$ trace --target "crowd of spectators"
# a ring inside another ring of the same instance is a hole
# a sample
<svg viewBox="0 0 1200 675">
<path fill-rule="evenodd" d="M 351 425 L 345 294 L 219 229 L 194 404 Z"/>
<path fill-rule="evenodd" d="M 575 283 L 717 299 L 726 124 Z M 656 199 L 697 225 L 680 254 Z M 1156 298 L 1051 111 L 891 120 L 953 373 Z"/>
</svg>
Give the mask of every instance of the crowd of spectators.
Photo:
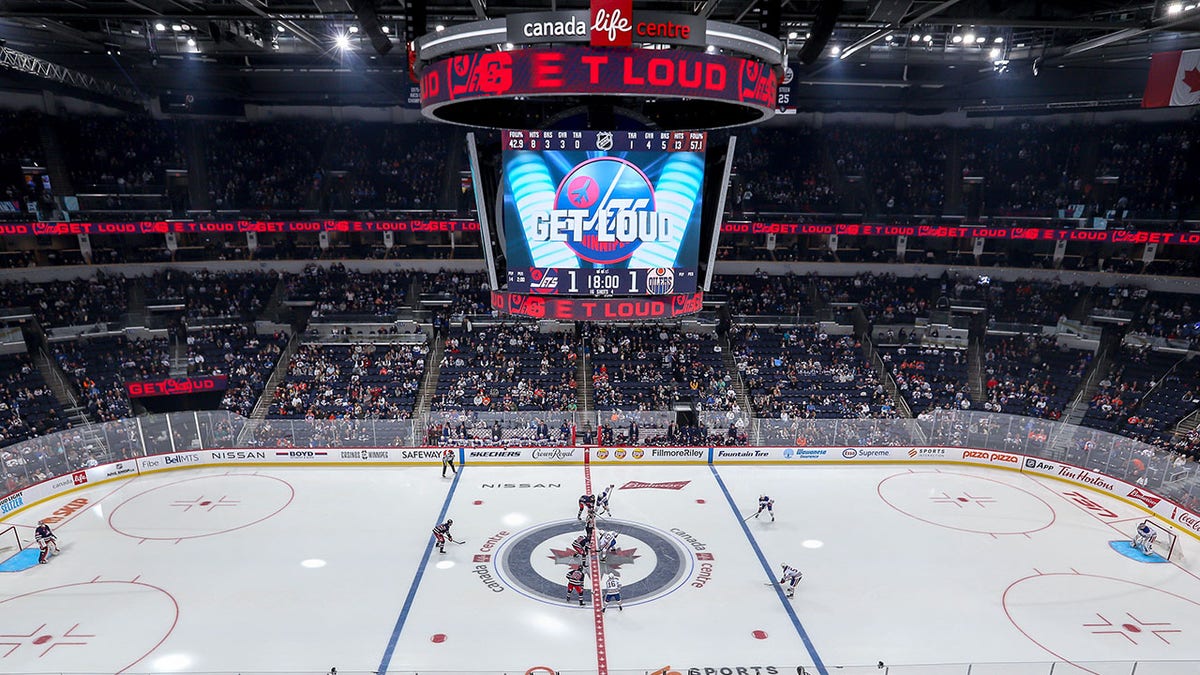
<svg viewBox="0 0 1200 675">
<path fill-rule="evenodd" d="M 79 326 L 116 321 L 128 310 L 128 279 L 99 272 L 94 279 L 80 279 L 34 283 L 18 281 L 7 281 L 0 284 L 0 307 L 9 309 L 29 307 L 44 327 Z"/>
<path fill-rule="evenodd" d="M 304 344 L 292 355 L 284 381 L 277 386 L 268 415 L 273 418 L 334 419 L 402 419 L 411 417 L 429 351 L 427 344 L 356 343 L 352 344 Z"/>
<path fill-rule="evenodd" d="M 764 315 L 795 316 L 802 313 L 811 313 L 809 291 L 811 283 L 811 278 L 789 274 L 785 276 L 769 276 L 761 271 L 752 275 L 722 275 L 714 277 L 712 288 L 713 294 L 724 294 L 726 307 L 732 315 Z"/>
<path fill-rule="evenodd" d="M 189 375 L 223 375 L 227 377 L 227 386 L 220 408 L 245 416 L 249 416 L 262 394 L 266 383 L 277 363 L 288 340 L 287 334 L 258 335 L 248 325 L 189 331 L 187 338 Z"/>
<path fill-rule="evenodd" d="M 823 135 L 819 130 L 803 127 L 791 129 L 771 128 L 751 128 L 749 135 L 739 136 L 735 164 L 735 172 L 739 179 L 736 190 L 730 197 L 730 205 L 736 215 L 766 211 L 785 212 L 815 212 L 826 213 L 838 211 L 839 201 L 836 191 L 824 174 L 822 160 Z"/>
<path fill-rule="evenodd" d="M 1131 415 L 1122 424 L 1118 433 L 1150 443 L 1163 444 L 1178 440 L 1173 437 L 1173 428 L 1186 416 L 1200 410 L 1200 358 L 1193 358 L 1176 361 L 1147 392 Z M 1199 444 L 1189 449 L 1200 449 Z"/>
<path fill-rule="evenodd" d="M 919 318 L 927 318 L 934 302 L 938 282 L 924 277 L 900 278 L 893 274 L 862 273 L 851 277 L 820 277 L 815 279 L 817 291 L 821 298 L 827 303 L 858 303 L 869 321 L 874 324 L 912 324 Z"/>
<path fill-rule="evenodd" d="M 335 140 L 321 176 L 321 186 L 330 199 L 332 208 L 348 207 L 358 211 L 404 209 L 424 210 L 453 207 L 441 198 L 445 186 L 447 159 L 461 144 L 455 133 L 444 125 L 427 124 L 409 125 L 354 124 L 340 126 L 332 131 Z"/>
<path fill-rule="evenodd" d="M 67 427 L 67 420 L 62 414 L 55 398 L 41 374 L 26 354 L 7 354 L 0 356 L 0 389 L 5 393 L 0 399 L 0 446 L 6 446 L 27 439 Z M 14 466 L 8 462 L 24 463 L 20 457 L 10 457 L 5 459 L 5 465 Z"/>
<path fill-rule="evenodd" d="M 1108 180 L 1117 179 L 1115 185 L 1101 185 L 1105 193 L 1099 196 L 1098 212 L 1114 211 L 1117 218 L 1124 218 L 1126 212 L 1137 216 L 1175 220 L 1183 214 L 1192 212 L 1198 200 L 1194 186 L 1200 177 L 1191 151 L 1200 144 L 1200 124 L 1172 122 L 1168 124 L 1119 124 L 1102 128 L 1099 140 L 1098 163 L 1095 174 Z"/>
<path fill-rule="evenodd" d="M 204 125 L 210 198 L 214 209 L 243 209 L 252 211 L 287 212 L 316 206 L 310 199 L 319 183 L 318 162 L 328 130 L 328 125 L 306 121 L 290 121 L 266 122 L 219 121 Z"/>
<path fill-rule="evenodd" d="M 687 332 L 668 326 L 642 326 L 620 327 L 589 324 L 583 340 L 591 355 L 594 398 L 596 409 L 671 410 L 676 404 L 697 405 L 703 410 L 740 410 L 733 374 L 726 368 L 716 335 Z"/>
<path fill-rule="evenodd" d="M 314 302 L 313 318 L 334 318 L 354 315 L 378 318 L 393 317 L 403 308 L 408 306 L 408 300 L 413 281 L 413 275 L 406 272 L 358 272 L 347 270 L 343 264 L 335 263 L 327 267 L 308 265 L 301 274 L 287 277 L 287 302 Z"/>
<path fill-rule="evenodd" d="M 125 382 L 162 379 L 169 375 L 171 363 L 168 341 L 164 338 L 134 339 L 123 336 L 104 336 L 52 344 L 54 355 L 63 371 L 70 377 L 83 398 L 83 403 L 95 421 L 107 421 L 130 417 L 131 408 L 125 387 Z"/>
<path fill-rule="evenodd" d="M 1144 395 L 1156 386 L 1166 372 L 1180 360 L 1179 356 L 1153 350 L 1147 347 L 1135 347 L 1123 345 L 1114 357 L 1111 371 L 1100 380 L 1082 420 L 1084 425 L 1117 434 L 1124 425 L 1153 427 L 1153 419 L 1137 417 L 1133 414 Z"/>
<path fill-rule="evenodd" d="M 421 289 L 422 297 L 437 302 L 442 314 L 447 316 L 462 315 L 486 315 L 492 313 L 490 291 L 486 274 L 482 272 L 449 271 L 423 275 L 421 279 Z"/>
<path fill-rule="evenodd" d="M 852 335 L 830 335 L 812 325 L 765 328 L 748 325 L 731 330 L 730 341 L 740 373 L 748 390 L 756 416 L 783 419 L 896 417 L 895 410 L 874 369 L 864 357 L 861 344 Z"/>
<path fill-rule="evenodd" d="M 1044 336 L 1020 335 L 1005 337 L 988 337 L 985 341 L 983 359 L 983 375 L 987 400 L 981 405 L 984 411 L 1023 415 L 1056 420 L 1060 418 L 1092 360 L 1092 352 L 1060 349 L 1054 337 Z"/>
<path fill-rule="evenodd" d="M 928 347 L 901 346 L 897 347 L 881 347 L 878 351 L 885 366 L 894 378 L 897 387 L 915 416 L 931 408 L 970 409 L 971 403 L 967 370 L 967 354 L 965 350 Z"/>
<path fill-rule="evenodd" d="M 1083 149 L 1095 129 L 1083 126 L 1061 126 L 1021 121 L 1012 125 L 989 129 L 968 129 L 960 131 L 962 177 L 979 177 L 984 181 L 977 194 L 979 211 L 998 215 L 1048 215 L 1071 204 L 1083 202 L 1091 188 L 1083 179 Z"/>
<path fill-rule="evenodd" d="M 511 323 L 484 326 L 472 325 L 468 320 L 463 327 L 450 329 L 446 337 L 433 409 L 438 410 L 500 411 L 536 410 L 561 411 L 576 409 L 576 353 L 573 333 L 540 333 L 534 323 Z"/>
<path fill-rule="evenodd" d="M 166 182 L 165 169 L 187 169 L 179 132 L 173 120 L 138 116 L 74 116 L 59 118 L 57 126 L 58 134 L 69 161 L 73 185 L 77 193 L 164 194 Z"/>
<path fill-rule="evenodd" d="M 168 270 L 157 272 L 145 281 L 147 302 L 183 299 L 186 315 L 188 319 L 231 318 L 250 322 L 260 315 L 276 286 L 280 275 L 276 271 L 258 272 L 226 272 Z"/>
</svg>

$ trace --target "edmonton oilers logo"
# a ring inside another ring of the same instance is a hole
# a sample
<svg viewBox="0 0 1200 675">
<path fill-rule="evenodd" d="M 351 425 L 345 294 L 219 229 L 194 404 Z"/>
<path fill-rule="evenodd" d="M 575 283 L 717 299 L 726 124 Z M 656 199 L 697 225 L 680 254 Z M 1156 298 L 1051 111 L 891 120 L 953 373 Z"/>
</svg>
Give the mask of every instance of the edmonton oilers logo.
<svg viewBox="0 0 1200 675">
<path fill-rule="evenodd" d="M 663 295 L 670 294 L 674 288 L 674 271 L 669 268 L 655 268 L 648 271 L 646 285 L 649 292 L 655 295 Z"/>
<path fill-rule="evenodd" d="M 680 588 L 694 572 L 695 559 L 681 541 L 674 536 L 643 525 L 618 520 L 603 520 L 598 530 L 616 532 L 616 546 L 598 562 L 601 578 L 610 571 L 619 570 L 622 583 L 622 596 L 625 604 L 639 604 L 660 598 Z M 566 572 L 582 563 L 573 554 L 571 543 L 583 530 L 579 521 L 573 519 L 541 524 L 520 532 L 503 542 L 492 558 L 498 579 L 522 595 L 538 601 L 566 607 Z M 591 598 L 590 566 L 584 568 L 590 577 L 584 581 L 585 597 Z"/>
<path fill-rule="evenodd" d="M 602 157 L 585 161 L 575 166 L 561 181 L 556 191 L 554 210 L 586 210 L 585 231 L 580 241 L 568 237 L 566 243 L 580 259 L 599 264 L 613 264 L 629 259 L 641 242 L 638 213 L 644 213 L 646 221 L 656 209 L 654 188 L 649 179 L 637 166 L 626 160 L 615 157 Z M 615 240 L 601 241 L 597 234 L 596 222 L 607 232 L 616 235 Z"/>
</svg>

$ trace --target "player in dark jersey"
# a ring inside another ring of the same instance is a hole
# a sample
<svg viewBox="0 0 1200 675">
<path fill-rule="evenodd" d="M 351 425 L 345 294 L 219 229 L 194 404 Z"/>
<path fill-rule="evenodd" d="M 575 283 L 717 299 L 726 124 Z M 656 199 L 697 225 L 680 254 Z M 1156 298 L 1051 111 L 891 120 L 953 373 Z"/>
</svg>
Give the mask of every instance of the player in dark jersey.
<svg viewBox="0 0 1200 675">
<path fill-rule="evenodd" d="M 56 537 L 47 523 L 43 521 L 38 524 L 35 530 L 35 540 L 39 547 L 40 552 L 39 557 L 39 563 L 43 564 L 47 563 L 51 548 L 52 546 L 55 554 L 59 553 Z"/>
<path fill-rule="evenodd" d="M 579 510 L 577 515 L 577 519 L 582 519 L 582 515 L 585 510 L 595 509 L 595 495 L 589 494 L 583 494 L 579 500 Z"/>
<path fill-rule="evenodd" d="M 566 573 L 567 585 L 567 602 L 571 602 L 571 593 L 577 593 L 579 605 L 583 606 L 584 604 L 582 583 L 584 578 L 584 572 L 582 566 L 577 567 L 573 567 Z"/>
<path fill-rule="evenodd" d="M 446 540 L 455 541 L 450 533 L 450 529 L 453 523 L 452 519 L 448 519 L 444 522 L 434 527 L 432 531 L 435 537 L 437 547 L 440 553 L 445 554 L 444 545 Z"/>
<path fill-rule="evenodd" d="M 442 453 L 442 477 L 445 478 L 447 467 L 456 475 L 457 471 L 454 462 L 454 457 L 455 453 L 453 449 L 446 448 Z"/>
<path fill-rule="evenodd" d="M 576 557 L 582 557 L 586 563 L 586 561 L 590 548 L 591 534 L 590 530 L 584 534 L 576 538 L 572 543 L 572 548 Z"/>
</svg>

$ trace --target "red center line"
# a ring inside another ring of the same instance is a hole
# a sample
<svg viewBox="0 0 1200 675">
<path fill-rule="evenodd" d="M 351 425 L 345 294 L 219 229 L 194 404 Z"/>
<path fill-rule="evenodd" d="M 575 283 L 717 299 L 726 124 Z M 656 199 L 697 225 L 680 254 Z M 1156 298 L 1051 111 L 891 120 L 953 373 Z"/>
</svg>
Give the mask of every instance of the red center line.
<svg viewBox="0 0 1200 675">
<path fill-rule="evenodd" d="M 589 558 L 592 594 L 592 602 L 597 658 L 597 675 L 608 675 L 605 631 L 600 592 L 599 567 L 598 562 L 596 533 L 593 529 L 591 536 L 591 546 L 592 554 Z M 590 452 L 585 448 L 584 459 L 585 489 L 587 494 L 593 494 L 590 467 Z"/>
</svg>

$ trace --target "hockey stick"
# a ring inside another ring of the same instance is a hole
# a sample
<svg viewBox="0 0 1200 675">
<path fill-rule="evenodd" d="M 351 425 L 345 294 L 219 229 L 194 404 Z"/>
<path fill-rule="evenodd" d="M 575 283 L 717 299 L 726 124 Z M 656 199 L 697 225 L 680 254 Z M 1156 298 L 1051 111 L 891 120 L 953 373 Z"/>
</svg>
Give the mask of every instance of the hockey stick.
<svg viewBox="0 0 1200 675">
<path fill-rule="evenodd" d="M 752 514 L 743 518 L 742 522 L 748 522 L 749 519 L 754 518 L 758 515 L 757 511 L 755 514 Z"/>
<path fill-rule="evenodd" d="M 450 539 L 451 542 L 454 543 L 461 545 L 466 543 L 465 540 L 456 540 Z"/>
</svg>

